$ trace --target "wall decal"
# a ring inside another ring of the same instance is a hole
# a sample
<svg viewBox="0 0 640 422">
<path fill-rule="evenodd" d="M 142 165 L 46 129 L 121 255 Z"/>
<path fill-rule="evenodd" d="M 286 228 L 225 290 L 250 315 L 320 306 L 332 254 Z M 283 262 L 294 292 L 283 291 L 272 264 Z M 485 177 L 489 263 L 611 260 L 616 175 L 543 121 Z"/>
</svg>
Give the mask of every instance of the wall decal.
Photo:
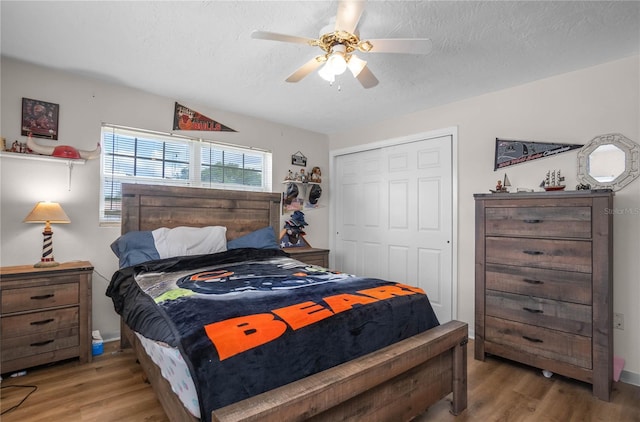
<svg viewBox="0 0 640 422">
<path fill-rule="evenodd" d="M 187 107 L 176 102 L 175 105 L 173 130 L 211 131 L 218 132 L 237 132 L 237 131 L 226 126 Z"/>
<path fill-rule="evenodd" d="M 565 152 L 581 148 L 583 145 L 574 144 L 548 143 L 529 141 L 508 140 L 496 138 L 494 170 L 542 158 L 553 156 Z"/>
</svg>

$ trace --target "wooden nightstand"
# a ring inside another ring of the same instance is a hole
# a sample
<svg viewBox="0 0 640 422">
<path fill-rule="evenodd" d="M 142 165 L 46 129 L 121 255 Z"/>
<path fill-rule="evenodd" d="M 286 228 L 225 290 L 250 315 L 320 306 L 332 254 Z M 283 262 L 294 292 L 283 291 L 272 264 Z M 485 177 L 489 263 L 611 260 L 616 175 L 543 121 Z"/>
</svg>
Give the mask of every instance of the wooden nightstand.
<svg viewBox="0 0 640 422">
<path fill-rule="evenodd" d="M 292 258 L 303 262 L 308 264 L 322 266 L 320 267 L 328 268 L 329 264 L 329 257 L 328 259 L 329 249 L 309 248 L 283 248 L 282 250 L 290 254 Z"/>
<path fill-rule="evenodd" d="M 2 373 L 12 372 L 26 368 L 75 357 L 79 357 L 81 363 L 90 362 L 92 358 L 91 335 L 91 305 L 92 301 L 91 288 L 93 265 L 87 261 L 75 261 L 61 264 L 55 267 L 35 268 L 31 265 L 0 267 L 1 329 L 0 348 Z"/>
</svg>

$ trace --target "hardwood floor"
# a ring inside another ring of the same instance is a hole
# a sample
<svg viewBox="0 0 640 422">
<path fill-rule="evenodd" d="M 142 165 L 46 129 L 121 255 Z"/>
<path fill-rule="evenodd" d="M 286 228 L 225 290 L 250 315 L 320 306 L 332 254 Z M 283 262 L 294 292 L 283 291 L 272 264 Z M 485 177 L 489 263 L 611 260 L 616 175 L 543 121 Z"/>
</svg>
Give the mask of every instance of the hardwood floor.
<svg viewBox="0 0 640 422">
<path fill-rule="evenodd" d="M 106 343 L 104 354 L 94 358 L 94 362 L 82 365 L 75 361 L 32 369 L 23 377 L 3 379 L 0 403 L 2 412 L 19 403 L 30 390 L 21 388 L 5 388 L 11 385 L 35 385 L 39 388 L 18 408 L 0 417 L 1 422 L 41 422 L 130 421 L 169 422 L 149 385 L 144 382 L 143 374 L 131 351 L 117 351 L 118 343 Z M 473 359 L 473 341 L 469 342 L 468 409 L 457 417 L 450 414 L 450 399 L 444 399 L 418 418 L 415 422 L 440 421 L 453 421 L 457 422 L 478 421 L 568 422 L 573 421 L 640 422 L 640 387 L 615 382 L 611 402 L 605 402 L 592 397 L 590 385 L 555 375 L 551 379 L 544 378 L 539 370 L 494 358 L 481 362 Z"/>
</svg>

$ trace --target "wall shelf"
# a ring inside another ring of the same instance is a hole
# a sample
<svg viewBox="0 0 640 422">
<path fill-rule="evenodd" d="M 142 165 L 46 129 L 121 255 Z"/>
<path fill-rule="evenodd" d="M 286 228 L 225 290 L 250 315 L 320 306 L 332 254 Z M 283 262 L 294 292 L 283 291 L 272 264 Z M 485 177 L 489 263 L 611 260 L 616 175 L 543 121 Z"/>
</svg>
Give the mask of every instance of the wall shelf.
<svg viewBox="0 0 640 422">
<path fill-rule="evenodd" d="M 0 151 L 0 157 L 5 157 L 10 158 L 31 160 L 52 162 L 63 163 L 69 165 L 84 165 L 86 161 L 85 159 L 71 159 L 55 157 L 36 154 L 23 153 L 19 153 L 7 151 Z"/>
<path fill-rule="evenodd" d="M 48 156 L 36 154 L 22 153 L 18 153 L 6 151 L 0 151 L 0 158 L 6 158 L 50 162 L 64 164 L 67 166 L 68 172 L 68 190 L 71 191 L 71 178 L 72 172 L 74 165 L 84 165 L 87 161 L 84 159 L 71 159 Z"/>
</svg>

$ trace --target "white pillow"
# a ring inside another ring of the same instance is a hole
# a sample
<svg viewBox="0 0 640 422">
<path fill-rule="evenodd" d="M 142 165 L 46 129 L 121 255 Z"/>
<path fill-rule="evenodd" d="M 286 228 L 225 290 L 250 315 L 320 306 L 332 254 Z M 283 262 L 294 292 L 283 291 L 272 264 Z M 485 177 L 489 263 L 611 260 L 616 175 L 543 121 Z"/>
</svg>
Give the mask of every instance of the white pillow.
<svg viewBox="0 0 640 422">
<path fill-rule="evenodd" d="M 201 228 L 195 227 L 177 227 L 172 229 L 166 228 L 160 228 L 152 231 L 155 246 L 161 259 L 179 256 L 198 255 L 222 252 L 227 250 L 226 233 L 226 227 L 222 226 L 210 226 Z"/>
</svg>

